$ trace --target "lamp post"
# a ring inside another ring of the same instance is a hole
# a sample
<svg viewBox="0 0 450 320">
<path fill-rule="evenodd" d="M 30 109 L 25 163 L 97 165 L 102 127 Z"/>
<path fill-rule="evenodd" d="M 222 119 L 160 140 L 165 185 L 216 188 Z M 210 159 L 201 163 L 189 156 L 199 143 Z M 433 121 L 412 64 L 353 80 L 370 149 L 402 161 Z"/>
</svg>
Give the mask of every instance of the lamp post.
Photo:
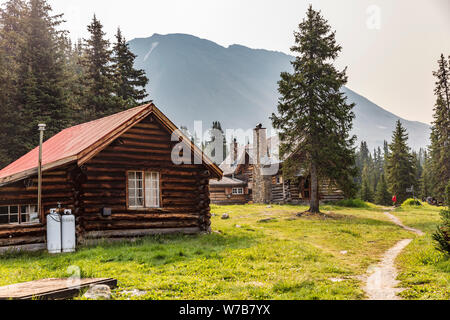
<svg viewBox="0 0 450 320">
<path fill-rule="evenodd" d="M 46 126 L 46 124 L 38 124 L 38 128 L 40 135 L 39 150 L 38 171 L 38 214 L 41 221 L 42 223 L 44 219 L 42 211 L 42 159 L 42 151 L 43 137 Z"/>
</svg>

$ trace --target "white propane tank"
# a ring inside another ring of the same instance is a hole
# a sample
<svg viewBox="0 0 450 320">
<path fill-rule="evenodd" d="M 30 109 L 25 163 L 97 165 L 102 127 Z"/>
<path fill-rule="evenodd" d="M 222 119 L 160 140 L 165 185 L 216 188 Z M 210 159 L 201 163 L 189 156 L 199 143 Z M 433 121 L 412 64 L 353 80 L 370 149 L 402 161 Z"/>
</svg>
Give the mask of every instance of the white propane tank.
<svg viewBox="0 0 450 320">
<path fill-rule="evenodd" d="M 75 228 L 75 216 L 73 215 L 72 214 L 70 209 L 66 209 L 65 211 L 64 209 L 64 216 L 63 214 L 61 218 L 62 224 L 62 251 L 66 253 L 73 252 L 75 252 L 76 241 Z"/>
<path fill-rule="evenodd" d="M 47 248 L 49 253 L 61 253 L 61 216 L 57 213 L 57 209 L 50 209 L 50 213 L 47 216 Z"/>
</svg>

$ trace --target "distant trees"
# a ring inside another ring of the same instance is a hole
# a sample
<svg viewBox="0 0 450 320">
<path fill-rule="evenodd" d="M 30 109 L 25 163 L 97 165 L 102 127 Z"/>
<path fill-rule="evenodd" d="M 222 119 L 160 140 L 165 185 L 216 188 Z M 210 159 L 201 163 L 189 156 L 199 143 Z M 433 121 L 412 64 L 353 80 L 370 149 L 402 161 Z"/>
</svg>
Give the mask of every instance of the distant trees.
<svg viewBox="0 0 450 320">
<path fill-rule="evenodd" d="M 209 132 L 210 140 L 204 142 L 202 149 L 208 157 L 212 159 L 214 162 L 219 164 L 224 161 L 227 156 L 227 143 L 224 130 L 223 132 L 220 121 L 214 121 L 211 128 Z M 194 140 L 196 139 L 194 136 Z"/>
<path fill-rule="evenodd" d="M 336 43 L 335 34 L 321 14 L 310 6 L 305 19 L 299 24 L 299 31 L 295 32 L 295 44 L 290 50 L 298 55 L 292 63 L 294 73 L 283 72 L 278 83 L 280 96 L 278 107 L 278 114 L 272 114 L 271 118 L 274 128 L 279 129 L 281 142 L 280 151 L 281 156 L 303 152 L 303 161 L 297 161 L 297 157 L 293 156 L 284 162 L 283 170 L 287 176 L 291 176 L 303 169 L 311 175 L 311 183 L 312 191 L 309 211 L 313 213 L 319 212 L 319 202 L 318 191 L 319 179 L 327 179 L 333 184 L 338 185 L 349 194 L 353 191 L 353 183 L 352 178 L 355 174 L 355 159 L 353 145 L 356 138 L 349 135 L 354 117 L 352 110 L 354 105 L 346 102 L 346 98 L 340 89 L 347 83 L 346 70 L 338 71 L 332 64 L 341 50 L 341 46 Z"/>
<path fill-rule="evenodd" d="M 69 126 L 88 121 L 135 106 L 148 96 L 145 90 L 148 80 L 143 71 L 134 69 L 133 66 L 136 56 L 131 53 L 125 40 L 119 30 L 116 38 L 117 42 L 112 49 L 99 21 L 95 16 L 88 28 L 90 35 L 89 39 L 72 44 L 66 31 L 61 29 L 62 15 L 54 15 L 46 0 L 8 0 L 0 9 L 0 151 L 0 167 L 4 166 L 30 150 L 38 144 L 37 124 L 44 121 L 47 125 L 46 138 Z"/>
</svg>

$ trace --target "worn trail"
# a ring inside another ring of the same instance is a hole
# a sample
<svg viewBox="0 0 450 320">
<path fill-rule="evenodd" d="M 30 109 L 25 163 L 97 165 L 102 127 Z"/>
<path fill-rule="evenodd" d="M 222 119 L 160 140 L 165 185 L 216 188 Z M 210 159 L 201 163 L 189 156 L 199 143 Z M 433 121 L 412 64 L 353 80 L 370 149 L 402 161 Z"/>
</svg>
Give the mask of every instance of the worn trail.
<svg viewBox="0 0 450 320">
<path fill-rule="evenodd" d="M 369 300 L 400 300 L 401 298 L 397 294 L 403 290 L 397 287 L 399 281 L 397 280 L 398 272 L 395 266 L 395 259 L 401 252 L 413 239 L 404 239 L 396 243 L 396 245 L 388 250 L 384 255 L 381 262 L 376 265 L 369 267 L 368 271 L 368 275 L 364 289 L 367 295 Z M 415 233 L 420 236 L 424 234 L 421 230 L 416 229 L 403 225 L 400 220 L 389 212 L 383 212 L 394 223 L 404 229 Z"/>
</svg>

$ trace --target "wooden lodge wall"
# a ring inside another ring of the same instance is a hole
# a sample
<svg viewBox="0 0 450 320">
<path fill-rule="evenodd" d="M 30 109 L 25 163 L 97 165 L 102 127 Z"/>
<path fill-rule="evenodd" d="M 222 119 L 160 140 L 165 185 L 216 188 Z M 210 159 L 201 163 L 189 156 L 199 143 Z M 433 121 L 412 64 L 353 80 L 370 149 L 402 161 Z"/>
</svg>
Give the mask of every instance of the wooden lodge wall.
<svg viewBox="0 0 450 320">
<path fill-rule="evenodd" d="M 210 226 L 209 173 L 204 165 L 189 164 L 177 165 L 172 164 L 171 155 L 172 148 L 177 142 L 172 142 L 170 134 L 157 120 L 150 116 L 129 130 L 113 143 L 83 166 L 84 175 L 80 177 L 80 189 L 81 193 L 80 206 L 81 210 L 78 224 L 88 237 L 96 237 L 104 235 L 127 235 L 119 230 L 147 229 L 152 228 L 164 229 L 177 228 L 197 228 L 201 231 L 207 231 Z M 161 208 L 132 210 L 127 209 L 127 170 L 141 170 L 156 171 L 160 173 L 160 180 Z M 101 211 L 104 206 L 112 209 L 112 216 L 106 218 L 101 216 Z"/>
<path fill-rule="evenodd" d="M 247 187 L 243 186 L 235 186 L 235 187 L 244 189 L 244 194 L 240 195 L 236 194 L 232 194 L 232 186 L 214 185 L 210 185 L 210 194 L 211 202 L 218 205 L 234 205 L 245 204 L 251 201 L 251 196 Z"/>
<path fill-rule="evenodd" d="M 71 208 L 76 218 L 77 237 L 79 241 L 90 238 L 132 236 L 143 235 L 149 233 L 182 232 L 192 233 L 210 230 L 210 220 L 209 179 L 212 177 L 204 164 L 191 164 L 173 165 L 171 158 L 172 146 L 179 142 L 172 142 L 170 133 L 154 116 L 150 115 L 127 131 L 97 155 L 80 167 L 75 164 L 43 173 L 43 183 L 42 200 L 45 214 L 49 213 L 50 208 L 56 208 L 58 202 L 65 208 Z M 127 170 L 134 171 L 156 171 L 160 173 L 160 208 L 130 210 L 127 206 Z M 45 220 L 38 224 L 26 225 L 0 224 L 0 247 L 40 243 L 45 243 Z M 37 176 L 0 187 L 0 205 L 23 205 L 30 204 L 37 205 Z M 102 208 L 112 208 L 111 217 L 102 217 Z"/>
<path fill-rule="evenodd" d="M 57 207 L 58 201 L 64 207 L 73 209 L 74 197 L 74 187 L 70 181 L 68 175 L 71 170 L 73 170 L 74 166 L 61 168 L 43 173 L 42 186 L 42 205 L 45 213 L 49 213 L 50 209 Z M 45 242 L 46 231 L 45 226 L 45 221 L 41 220 L 39 224 L 26 224 L 16 225 L 0 224 L 0 247 L 7 246 L 14 246 L 41 243 Z M 37 176 L 0 187 L 0 206 L 11 205 L 37 205 Z"/>
</svg>

